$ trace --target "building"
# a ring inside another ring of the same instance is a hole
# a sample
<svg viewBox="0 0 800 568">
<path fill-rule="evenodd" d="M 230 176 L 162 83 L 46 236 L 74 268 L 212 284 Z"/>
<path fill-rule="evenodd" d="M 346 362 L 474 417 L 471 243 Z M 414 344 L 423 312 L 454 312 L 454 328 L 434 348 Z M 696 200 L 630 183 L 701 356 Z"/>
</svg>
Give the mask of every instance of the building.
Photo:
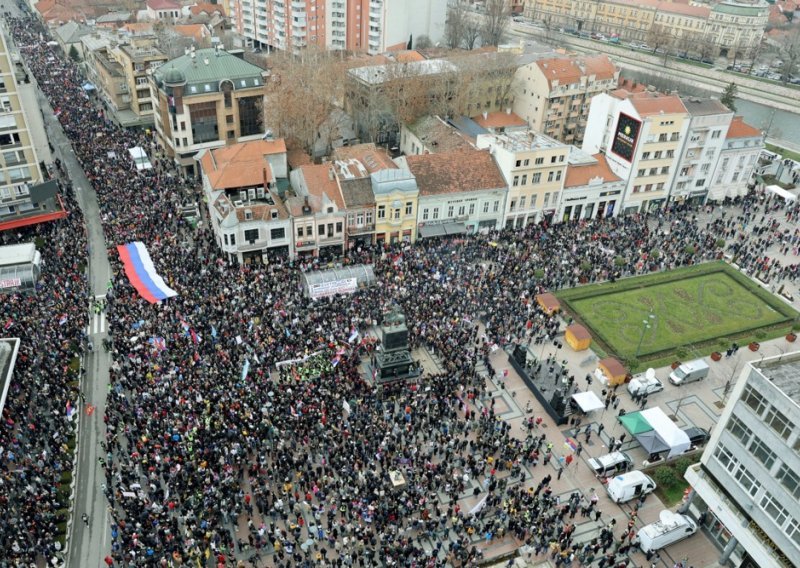
<svg viewBox="0 0 800 568">
<path fill-rule="evenodd" d="M 625 188 L 625 181 L 613 173 L 604 155 L 600 152 L 592 156 L 572 146 L 569 156 L 565 181 L 555 218 L 562 222 L 573 221 L 611 216 L 620 209 L 616 205 L 621 201 Z"/>
<path fill-rule="evenodd" d="M 121 125 L 125 127 L 136 126 L 150 126 L 154 124 L 153 104 L 151 97 L 149 74 L 166 62 L 168 57 L 157 48 L 157 39 L 153 36 L 144 36 L 140 37 L 131 37 L 128 44 L 118 46 L 110 51 L 111 55 L 121 67 L 130 98 L 129 113 L 118 113 L 117 117 Z"/>
<path fill-rule="evenodd" d="M 22 96 L 23 90 L 16 77 L 15 66 L 4 35 L 0 32 L 0 155 L 0 230 L 6 230 L 64 217 L 66 213 L 58 197 L 58 187 L 55 181 L 43 184 L 43 165 L 39 160 L 32 125 L 36 125 L 43 131 L 38 134 L 44 136 L 42 122 L 32 122 L 28 115 L 40 112 L 31 91 L 26 96 Z"/>
<path fill-rule="evenodd" d="M 277 190 L 277 180 L 287 176 L 286 149 L 283 140 L 258 140 L 231 145 L 221 148 L 202 150 L 198 156 L 201 172 L 205 200 L 208 206 L 210 224 L 218 245 L 228 259 L 243 264 L 260 264 L 275 256 L 286 257 L 293 256 L 292 222 L 288 212 Z"/>
<path fill-rule="evenodd" d="M 504 206 L 507 190 L 505 179 L 494 161 L 490 152 L 485 150 L 456 151 L 434 154 L 413 155 L 397 159 L 400 163 L 404 163 L 415 177 L 419 188 L 417 212 L 417 234 L 419 238 L 461 234 L 497 229 L 502 226 Z"/>
<path fill-rule="evenodd" d="M 89 84 L 84 87 L 88 92 L 94 91 L 112 115 L 117 116 L 120 112 L 129 110 L 131 105 L 131 95 L 123 68 L 112 56 L 112 50 L 118 46 L 118 40 L 111 34 L 107 32 L 83 36 L 81 40 L 83 47 L 83 63 Z"/>
<path fill-rule="evenodd" d="M 336 175 L 347 218 L 346 227 L 346 248 L 370 245 L 374 242 L 375 232 L 375 198 L 372 188 L 372 182 L 369 176 L 363 177 L 364 166 L 355 160 L 347 162 L 335 162 Z M 354 173 L 354 169 L 358 171 Z"/>
<path fill-rule="evenodd" d="M 148 19 L 152 21 L 161 21 L 169 23 L 173 22 L 181 17 L 181 4 L 172 0 L 146 0 L 146 14 Z"/>
<path fill-rule="evenodd" d="M 692 488 L 685 510 L 699 520 L 709 536 L 722 550 L 718 564 L 751 568 L 793 567 L 800 555 L 800 426 L 800 353 L 795 352 L 748 363 L 733 387 L 729 399 L 698 464 L 688 467 L 685 476 Z"/>
<path fill-rule="evenodd" d="M 331 30 L 341 30 L 341 26 L 333 27 L 334 20 L 338 25 L 344 20 L 345 46 L 330 41 L 329 47 L 357 51 L 366 51 L 373 54 L 415 46 L 415 40 L 421 36 L 428 36 L 433 44 L 440 42 L 444 34 L 447 6 L 447 0 L 349 0 L 345 2 L 330 0 L 333 5 L 346 4 L 346 19 L 334 18 L 333 14 L 340 14 L 339 9 L 331 10 Z"/>
<path fill-rule="evenodd" d="M 740 115 L 733 118 L 724 137 L 724 143 L 720 151 L 718 160 L 712 176 L 712 184 L 708 193 L 707 199 L 717 201 L 746 195 L 754 182 L 753 178 L 758 158 L 764 147 L 764 135 L 762 131 L 745 123 Z"/>
<path fill-rule="evenodd" d="M 340 193 L 335 173 L 335 167 L 331 162 L 318 165 L 305 165 L 291 172 L 290 177 L 295 194 L 286 201 L 293 219 L 295 234 L 295 249 L 298 257 L 312 256 L 328 259 L 341 255 L 344 250 L 346 233 L 344 228 L 346 217 L 343 200 Z"/>
<path fill-rule="evenodd" d="M 326 48 L 326 15 L 329 2 L 325 0 L 227 0 L 228 13 L 232 27 L 244 38 L 245 43 L 248 47 L 297 52 L 303 48 L 313 46 L 322 49 Z"/>
<path fill-rule="evenodd" d="M 683 97 L 682 101 L 689 114 L 689 127 L 678 165 L 678 174 L 674 179 L 670 197 L 672 201 L 692 203 L 696 204 L 705 202 L 712 183 L 715 169 L 725 143 L 727 132 L 734 114 L 717 99 L 704 99 L 693 97 Z"/>
<path fill-rule="evenodd" d="M 75 21 L 70 21 L 55 29 L 54 33 L 54 37 L 61 47 L 66 55 L 70 55 L 70 50 L 74 47 L 79 57 L 83 58 L 83 44 L 80 39 L 84 36 L 92 33 L 92 27 Z"/>
<path fill-rule="evenodd" d="M 663 47 L 677 53 L 693 53 L 706 57 L 725 56 L 729 58 L 751 57 L 758 49 L 769 16 L 768 3 L 764 0 L 724 0 L 707 5 L 664 0 L 600 0 L 596 2 L 582 2 L 578 0 L 527 0 L 524 9 L 526 17 L 542 22 L 552 29 L 562 28 L 579 32 L 603 33 L 608 37 L 616 36 L 625 41 L 647 42 L 653 47 Z"/>
<path fill-rule="evenodd" d="M 690 116 L 678 95 L 666 95 L 650 90 L 633 92 L 623 89 L 618 89 L 608 94 L 600 94 L 593 98 L 582 149 L 592 155 L 602 152 L 615 175 L 626 181 L 626 188 L 621 203 L 624 213 L 655 211 L 666 204 L 680 161 L 680 154 L 689 128 Z M 606 216 L 614 214 L 613 210 L 607 210 Z"/>
<path fill-rule="evenodd" d="M 403 124 L 400 131 L 400 151 L 406 155 L 418 155 L 428 153 L 451 152 L 457 150 L 465 150 L 474 149 L 474 145 L 459 131 L 438 116 L 426 115 L 409 125 Z"/>
<path fill-rule="evenodd" d="M 194 158 L 200 150 L 213 148 L 261 138 L 264 134 L 262 111 L 264 100 L 265 71 L 220 48 L 195 50 L 161 65 L 150 75 L 151 97 L 154 108 L 154 119 L 158 145 L 189 175 L 195 174 Z"/>
<path fill-rule="evenodd" d="M 529 123 L 532 129 L 563 142 L 578 145 L 582 143 L 592 97 L 616 88 L 620 71 L 606 55 L 583 55 L 570 57 L 555 57 L 536 60 L 519 68 L 516 73 L 517 84 L 513 106 L 513 111 Z"/>
<path fill-rule="evenodd" d="M 570 146 L 530 130 L 523 131 L 508 131 L 503 134 L 486 134 L 478 135 L 476 143 L 479 148 L 485 148 L 490 150 L 505 180 L 508 191 L 503 218 L 505 228 L 518 228 L 544 220 L 550 222 L 554 220 L 566 176 Z"/>
</svg>

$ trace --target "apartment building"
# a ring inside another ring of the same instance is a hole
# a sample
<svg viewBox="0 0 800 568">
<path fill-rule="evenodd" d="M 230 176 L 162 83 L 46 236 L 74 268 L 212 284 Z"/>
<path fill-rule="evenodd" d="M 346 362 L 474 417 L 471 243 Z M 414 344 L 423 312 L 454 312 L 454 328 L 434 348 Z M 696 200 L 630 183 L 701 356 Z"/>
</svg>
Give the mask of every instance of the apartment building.
<svg viewBox="0 0 800 568">
<path fill-rule="evenodd" d="M 701 4 L 659 0 L 600 0 L 596 2 L 582 2 L 578 0 L 527 0 L 523 11 L 526 17 L 546 23 L 549 27 L 614 35 L 625 41 L 649 42 L 658 38 L 660 44 L 678 52 L 691 52 L 713 57 L 719 55 L 731 58 L 751 57 L 759 47 L 768 19 L 768 3 L 764 0 L 726 0 Z"/>
<path fill-rule="evenodd" d="M 468 151 L 457 151 L 443 153 L 416 155 L 398 158 L 398 163 L 406 166 L 416 178 L 419 189 L 417 212 L 417 237 L 422 238 L 470 233 L 496 229 L 502 227 L 507 185 L 503 176 L 488 150 L 474 150 Z"/>
<path fill-rule="evenodd" d="M 503 223 L 506 228 L 518 228 L 544 220 L 550 222 L 554 220 L 559 204 L 566 177 L 570 146 L 531 130 L 516 130 L 498 134 L 481 134 L 476 137 L 476 144 L 478 148 L 490 150 L 505 180 L 508 190 L 503 217 Z"/>
<path fill-rule="evenodd" d="M 120 125 L 125 126 L 150 126 L 154 125 L 153 106 L 148 73 L 152 72 L 166 62 L 168 57 L 157 48 L 158 39 L 154 36 L 137 36 L 130 38 L 129 43 L 110 50 L 109 54 L 120 66 L 130 98 L 129 105 L 130 113 L 119 113 Z"/>
<path fill-rule="evenodd" d="M 298 257 L 315 257 L 330 258 L 341 255 L 344 250 L 346 233 L 345 228 L 346 215 L 344 201 L 340 193 L 333 164 L 326 163 L 317 165 L 305 165 L 292 171 L 290 175 L 291 182 L 295 195 L 287 198 L 286 202 L 293 220 L 295 235 L 295 250 Z"/>
<path fill-rule="evenodd" d="M 584 55 L 569 57 L 556 57 L 539 59 L 519 68 L 516 73 L 516 83 L 513 111 L 529 123 L 532 129 L 568 144 L 578 145 L 582 143 L 592 97 L 616 88 L 620 71 L 606 55 Z"/>
<path fill-rule="evenodd" d="M 670 195 L 671 201 L 695 203 L 705 203 L 713 181 L 713 175 L 725 144 L 726 136 L 734 114 L 718 100 L 711 98 L 683 97 L 681 101 L 689 114 L 689 126 L 680 158 L 677 175 L 674 179 Z"/>
<path fill-rule="evenodd" d="M 746 365 L 732 389 L 729 399 L 698 464 L 688 467 L 685 476 L 693 490 L 683 509 L 697 519 L 708 535 L 720 549 L 719 565 L 752 568 L 795 567 L 800 554 L 800 408 L 800 352 L 765 358 Z"/>
<path fill-rule="evenodd" d="M 592 101 L 582 149 L 592 155 L 602 152 L 615 175 L 626 181 L 626 188 L 620 204 L 624 213 L 655 211 L 666 204 L 680 161 L 681 151 L 690 125 L 690 115 L 678 95 L 666 95 L 650 90 L 634 92 L 623 89 L 618 89 L 610 93 L 597 95 Z"/>
<path fill-rule="evenodd" d="M 716 167 L 712 176 L 712 184 L 708 193 L 707 199 L 717 201 L 746 195 L 754 183 L 753 177 L 758 158 L 764 147 L 764 132 L 744 122 L 741 115 L 733 118 L 724 137 L 724 143 L 720 150 Z"/>
<path fill-rule="evenodd" d="M 277 180 L 287 177 L 287 151 L 283 140 L 257 140 L 214 149 L 205 149 L 199 153 L 197 159 L 200 166 L 205 200 L 208 207 L 210 223 L 217 244 L 228 259 L 243 264 L 262 264 L 275 257 L 294 256 L 292 222 L 289 213 L 277 190 Z"/>
<path fill-rule="evenodd" d="M 158 146 L 189 175 L 195 175 L 195 157 L 199 151 L 261 138 L 264 134 L 262 112 L 265 92 L 264 83 L 267 72 L 220 48 L 195 50 L 161 65 L 150 76 L 151 96 L 154 108 L 154 121 Z"/>
<path fill-rule="evenodd" d="M 299 52 L 303 48 L 313 46 L 324 49 L 326 45 L 326 15 L 328 2 L 324 0 L 227 0 L 227 8 L 231 23 L 236 32 L 243 37 L 247 46 L 269 50 L 275 50 Z"/>
</svg>

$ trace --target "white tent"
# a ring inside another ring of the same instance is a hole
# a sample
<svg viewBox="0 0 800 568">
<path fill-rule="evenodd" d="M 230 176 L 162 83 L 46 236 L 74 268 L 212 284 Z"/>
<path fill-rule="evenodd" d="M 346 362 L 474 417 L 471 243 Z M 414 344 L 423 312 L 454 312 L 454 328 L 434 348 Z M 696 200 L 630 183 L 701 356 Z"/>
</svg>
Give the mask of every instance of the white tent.
<svg viewBox="0 0 800 568">
<path fill-rule="evenodd" d="M 643 410 L 640 414 L 649 423 L 659 436 L 670 448 L 668 458 L 684 453 L 691 446 L 688 435 L 675 425 L 672 421 L 659 407 Z"/>
<path fill-rule="evenodd" d="M 776 195 L 783 198 L 787 201 L 795 201 L 797 198 L 797 196 L 777 185 L 770 185 L 765 187 L 765 191 Z"/>
<path fill-rule="evenodd" d="M 574 393 L 572 397 L 584 413 L 590 412 L 604 408 L 604 404 L 594 392 L 590 391 Z"/>
</svg>

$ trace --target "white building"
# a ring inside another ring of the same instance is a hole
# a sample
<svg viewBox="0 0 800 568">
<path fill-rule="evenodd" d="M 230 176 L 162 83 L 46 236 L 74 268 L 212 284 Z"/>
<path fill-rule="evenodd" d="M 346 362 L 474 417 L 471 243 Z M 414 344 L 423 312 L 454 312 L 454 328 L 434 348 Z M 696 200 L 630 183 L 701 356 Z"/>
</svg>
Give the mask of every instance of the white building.
<svg viewBox="0 0 800 568">
<path fill-rule="evenodd" d="M 318 165 L 304 165 L 292 171 L 290 177 L 295 196 L 287 198 L 286 203 L 294 222 L 295 236 L 295 249 L 298 256 L 320 256 L 327 258 L 340 255 L 344 251 L 346 211 L 337 181 L 333 164 L 327 163 Z"/>
<path fill-rule="evenodd" d="M 488 151 L 473 150 L 409 156 L 397 159 L 399 163 L 405 162 L 417 181 L 419 192 L 417 211 L 417 233 L 420 238 L 477 232 L 483 229 L 494 229 L 502 227 L 504 205 L 507 189 L 505 179 Z"/>
<path fill-rule="evenodd" d="M 670 193 L 670 200 L 678 202 L 705 203 L 713 181 L 713 175 L 724 146 L 728 130 L 734 115 L 732 111 L 723 105 L 719 100 L 711 98 L 704 99 L 693 97 L 683 97 L 682 101 L 690 116 L 689 127 L 681 153 L 677 176 L 673 180 L 673 186 Z"/>
<path fill-rule="evenodd" d="M 555 219 L 563 222 L 612 216 L 620 210 L 617 206 L 621 199 L 627 182 L 614 174 L 602 153 L 598 153 L 593 156 L 573 147 L 569 155 L 565 181 Z"/>
<path fill-rule="evenodd" d="M 733 118 L 724 139 L 724 144 L 720 152 L 719 159 L 712 177 L 713 181 L 708 194 L 708 199 L 718 201 L 745 195 L 753 184 L 754 171 L 759 156 L 764 147 L 764 135 L 760 130 L 745 123 L 742 117 L 738 116 Z"/>
<path fill-rule="evenodd" d="M 172 0 L 146 0 L 146 16 L 152 21 L 159 21 L 172 22 L 178 19 L 181 15 L 181 4 Z"/>
<path fill-rule="evenodd" d="M 722 550 L 719 565 L 771 568 L 796 566 L 800 553 L 800 416 L 800 353 L 796 352 L 748 363 L 732 390 L 730 398 L 699 463 L 687 469 L 686 478 L 694 490 L 684 509 L 701 521 L 707 532 Z"/>
<path fill-rule="evenodd" d="M 348 0 L 348 8 L 352 4 L 358 5 L 369 4 L 369 22 L 366 51 L 371 54 L 376 54 L 393 49 L 401 48 L 411 42 L 412 47 L 416 47 L 416 40 L 421 36 L 428 36 L 434 45 L 443 39 L 447 12 L 447 0 Z"/>
</svg>

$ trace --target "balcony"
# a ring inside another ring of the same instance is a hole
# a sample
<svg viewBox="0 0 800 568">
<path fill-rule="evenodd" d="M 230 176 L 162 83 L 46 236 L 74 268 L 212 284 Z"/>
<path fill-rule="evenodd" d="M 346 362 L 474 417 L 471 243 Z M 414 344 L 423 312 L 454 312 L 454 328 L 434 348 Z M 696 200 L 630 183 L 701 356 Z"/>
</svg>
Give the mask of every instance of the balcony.
<svg viewBox="0 0 800 568">
<path fill-rule="evenodd" d="M 302 1 L 293 0 L 291 3 L 292 10 L 294 11 L 296 10 L 301 12 L 305 12 L 306 8 L 306 3 Z"/>
<path fill-rule="evenodd" d="M 375 227 L 374 223 L 370 224 L 366 224 L 347 226 L 347 234 L 351 236 L 357 235 L 374 232 L 375 231 Z"/>
</svg>

